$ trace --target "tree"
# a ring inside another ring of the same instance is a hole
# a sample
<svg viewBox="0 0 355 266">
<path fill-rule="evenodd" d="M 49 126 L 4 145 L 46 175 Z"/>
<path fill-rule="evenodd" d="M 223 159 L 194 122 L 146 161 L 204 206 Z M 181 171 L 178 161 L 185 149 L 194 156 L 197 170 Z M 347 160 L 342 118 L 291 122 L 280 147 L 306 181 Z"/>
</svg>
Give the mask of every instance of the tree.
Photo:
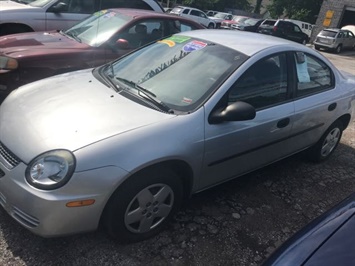
<svg viewBox="0 0 355 266">
<path fill-rule="evenodd" d="M 215 4 L 220 1 L 218 0 L 184 0 L 182 1 L 183 5 L 194 7 L 203 10 L 213 9 Z"/>
<path fill-rule="evenodd" d="M 323 0 L 273 0 L 272 4 L 267 7 L 272 17 L 276 18 L 284 15 L 291 19 L 295 19 L 300 20 L 314 24 L 316 22 L 317 16 L 321 7 Z"/>
<path fill-rule="evenodd" d="M 255 8 L 254 6 L 254 11 L 253 12 L 257 14 L 261 14 L 260 13 L 261 8 L 262 0 L 257 0 L 256 3 Z"/>
<path fill-rule="evenodd" d="M 183 0 L 182 3 L 184 5 L 194 7 L 203 10 L 213 9 L 223 11 L 226 9 L 224 8 L 238 9 L 242 10 L 249 11 L 251 10 L 251 6 L 248 0 Z"/>
</svg>

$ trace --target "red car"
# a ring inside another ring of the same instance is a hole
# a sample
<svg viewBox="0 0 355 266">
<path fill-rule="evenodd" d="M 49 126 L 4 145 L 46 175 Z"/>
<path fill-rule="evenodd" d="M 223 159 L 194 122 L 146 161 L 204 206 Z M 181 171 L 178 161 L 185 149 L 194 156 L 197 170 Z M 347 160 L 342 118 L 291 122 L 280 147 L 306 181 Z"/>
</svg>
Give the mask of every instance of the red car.
<svg viewBox="0 0 355 266">
<path fill-rule="evenodd" d="M 15 34 L 0 37 L 0 104 L 13 89 L 21 85 L 50 76 L 76 70 L 95 67 L 113 60 L 143 45 L 175 33 L 204 28 L 200 24 L 185 18 L 152 11 L 129 9 L 108 9 L 96 13 L 65 31 L 36 32 Z"/>
<path fill-rule="evenodd" d="M 236 25 L 243 22 L 248 19 L 250 18 L 246 16 L 232 16 L 234 17 L 230 20 L 225 20 L 221 22 L 221 26 L 219 27 L 227 29 L 231 29 L 232 24 L 233 25 Z"/>
</svg>

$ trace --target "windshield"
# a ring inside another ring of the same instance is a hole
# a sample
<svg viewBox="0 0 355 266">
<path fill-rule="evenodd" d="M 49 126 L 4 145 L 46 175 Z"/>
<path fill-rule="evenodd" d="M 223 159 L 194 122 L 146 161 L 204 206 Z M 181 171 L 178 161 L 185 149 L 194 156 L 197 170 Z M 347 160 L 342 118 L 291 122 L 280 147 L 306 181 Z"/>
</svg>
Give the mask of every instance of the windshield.
<svg viewBox="0 0 355 266">
<path fill-rule="evenodd" d="M 28 4 L 34 1 L 35 0 L 12 0 L 12 1 L 23 4 Z M 0 0 L 1 1 L 6 1 L 4 0 Z"/>
<path fill-rule="evenodd" d="M 223 13 L 218 13 L 213 16 L 216 18 L 224 19 L 228 14 L 224 13 Z"/>
<path fill-rule="evenodd" d="M 121 87 L 117 81 L 122 80 L 128 81 L 132 84 L 136 84 L 147 90 L 159 100 L 172 109 L 184 112 L 192 111 L 207 99 L 229 75 L 247 59 L 247 56 L 229 48 L 202 40 L 178 35 L 174 35 L 169 38 L 157 42 L 143 48 L 115 62 L 103 72 L 105 76 Z"/>
<path fill-rule="evenodd" d="M 49 3 L 53 3 L 53 0 L 36 0 L 34 1 L 28 1 L 30 2 L 29 5 L 31 6 L 38 7 L 42 7 L 48 4 Z"/>
<path fill-rule="evenodd" d="M 232 20 L 236 22 L 243 22 L 248 19 L 250 18 L 246 17 L 235 16 L 235 18 L 234 16 Z"/>
<path fill-rule="evenodd" d="M 94 47 L 98 47 L 99 46 L 113 36 L 116 32 L 130 21 L 132 18 L 128 16 L 116 12 L 104 10 L 95 13 L 86 19 L 65 31 L 64 33 L 81 41 L 82 42 Z"/>
<path fill-rule="evenodd" d="M 255 19 L 248 19 L 244 21 L 244 24 L 249 26 L 253 26 L 259 21 Z"/>
<path fill-rule="evenodd" d="M 320 34 L 320 35 L 328 37 L 332 37 L 334 38 L 336 36 L 337 32 L 333 31 L 326 30 L 322 30 Z"/>
</svg>

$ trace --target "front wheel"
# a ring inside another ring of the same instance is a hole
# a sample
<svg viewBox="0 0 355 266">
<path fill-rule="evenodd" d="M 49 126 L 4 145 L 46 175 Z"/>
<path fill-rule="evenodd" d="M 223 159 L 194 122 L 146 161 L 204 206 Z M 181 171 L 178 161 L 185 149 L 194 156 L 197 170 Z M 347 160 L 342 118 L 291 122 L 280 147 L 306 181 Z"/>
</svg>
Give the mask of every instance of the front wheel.
<svg viewBox="0 0 355 266">
<path fill-rule="evenodd" d="M 308 156 L 310 160 L 316 162 L 320 162 L 325 160 L 329 158 L 330 156 L 334 151 L 339 143 L 342 136 L 343 128 L 343 124 L 339 121 L 337 121 L 333 123 L 323 135 L 319 141 L 311 148 L 310 148 L 308 152 Z"/>
<path fill-rule="evenodd" d="M 182 201 L 183 191 L 181 180 L 175 173 L 165 168 L 152 168 L 154 169 L 145 170 L 131 177 L 118 188 L 112 196 L 107 205 L 104 212 L 103 223 L 109 235 L 120 242 L 127 243 L 141 241 L 151 237 L 159 233 L 163 227 L 170 219 L 180 206 Z"/>
<path fill-rule="evenodd" d="M 208 29 L 214 29 L 214 26 L 211 22 L 208 26 Z"/>
</svg>

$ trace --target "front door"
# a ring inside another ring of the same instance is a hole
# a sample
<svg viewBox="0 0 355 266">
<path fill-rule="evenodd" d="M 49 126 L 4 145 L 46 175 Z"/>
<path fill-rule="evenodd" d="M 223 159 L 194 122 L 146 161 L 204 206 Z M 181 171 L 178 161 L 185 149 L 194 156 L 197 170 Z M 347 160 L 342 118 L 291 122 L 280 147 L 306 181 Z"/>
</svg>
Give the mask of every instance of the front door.
<svg viewBox="0 0 355 266">
<path fill-rule="evenodd" d="M 210 124 L 206 121 L 205 132 L 205 154 L 203 174 L 201 180 L 200 187 L 204 188 L 223 181 L 229 178 L 246 173 L 257 168 L 264 166 L 291 153 L 288 147 L 289 137 L 292 129 L 294 110 L 294 105 L 290 98 L 287 79 L 287 62 L 285 53 L 281 53 L 270 57 L 262 59 L 256 63 L 250 68 L 236 81 L 227 94 L 228 102 L 243 101 L 248 103 L 255 107 L 256 111 L 256 116 L 253 120 L 247 121 L 243 121 L 227 122 L 219 124 Z"/>
</svg>

